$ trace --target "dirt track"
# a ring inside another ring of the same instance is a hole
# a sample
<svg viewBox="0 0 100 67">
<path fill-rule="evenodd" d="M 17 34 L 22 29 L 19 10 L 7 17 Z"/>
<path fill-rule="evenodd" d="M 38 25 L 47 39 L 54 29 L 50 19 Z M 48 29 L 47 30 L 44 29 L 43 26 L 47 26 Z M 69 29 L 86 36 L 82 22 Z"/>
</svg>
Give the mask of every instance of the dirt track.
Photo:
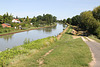
<svg viewBox="0 0 100 67">
<path fill-rule="evenodd" d="M 85 42 L 90 48 L 92 52 L 94 57 L 93 60 L 93 61 L 90 67 L 100 67 L 100 43 L 97 42 L 87 37 L 86 38 L 88 39 L 81 38 L 84 40 L 82 41 L 86 41 Z"/>
</svg>

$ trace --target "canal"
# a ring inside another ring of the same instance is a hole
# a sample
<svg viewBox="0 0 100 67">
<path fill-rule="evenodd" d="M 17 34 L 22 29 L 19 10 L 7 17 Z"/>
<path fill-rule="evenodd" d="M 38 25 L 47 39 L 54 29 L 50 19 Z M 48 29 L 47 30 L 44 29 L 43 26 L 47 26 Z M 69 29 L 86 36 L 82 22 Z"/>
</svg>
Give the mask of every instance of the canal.
<svg viewBox="0 0 100 67">
<path fill-rule="evenodd" d="M 28 40 L 33 41 L 39 39 L 45 38 L 51 36 L 56 36 L 64 30 L 62 29 L 64 29 L 68 26 L 60 23 L 57 23 L 57 26 L 46 28 L 42 28 L 40 29 L 27 31 L 13 34 L 10 35 L 0 36 L 0 51 L 3 51 L 7 49 L 7 48 L 11 48 L 17 46 L 22 45 L 25 39 L 30 39 Z"/>
</svg>

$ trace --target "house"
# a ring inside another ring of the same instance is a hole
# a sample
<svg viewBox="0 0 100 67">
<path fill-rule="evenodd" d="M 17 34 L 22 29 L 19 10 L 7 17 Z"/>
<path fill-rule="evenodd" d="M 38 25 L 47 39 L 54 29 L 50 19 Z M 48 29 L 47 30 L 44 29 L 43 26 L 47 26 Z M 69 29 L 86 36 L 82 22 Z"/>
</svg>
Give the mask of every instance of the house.
<svg viewBox="0 0 100 67">
<path fill-rule="evenodd" d="M 13 19 L 12 22 L 15 23 L 20 23 L 22 22 L 18 19 Z"/>
<path fill-rule="evenodd" d="M 8 23 L 6 23 L 2 24 L 3 29 L 4 28 L 6 27 L 10 27 L 12 26 Z"/>
</svg>

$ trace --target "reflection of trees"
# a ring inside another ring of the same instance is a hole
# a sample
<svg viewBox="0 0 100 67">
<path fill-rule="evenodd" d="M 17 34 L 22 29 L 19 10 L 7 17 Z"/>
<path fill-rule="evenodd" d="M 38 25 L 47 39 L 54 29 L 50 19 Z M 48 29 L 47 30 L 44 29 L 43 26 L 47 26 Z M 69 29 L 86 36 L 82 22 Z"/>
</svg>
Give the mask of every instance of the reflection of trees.
<svg viewBox="0 0 100 67">
<path fill-rule="evenodd" d="M 39 31 L 43 30 L 43 28 L 42 28 L 38 29 L 36 30 Z"/>
<path fill-rule="evenodd" d="M 56 26 L 52 27 L 46 28 L 43 28 L 43 32 L 50 32 L 48 33 L 52 32 L 53 29 L 56 29 Z"/>
<path fill-rule="evenodd" d="M 55 29 L 53 30 L 55 30 L 57 26 L 55 26 L 51 28 Z"/>
<path fill-rule="evenodd" d="M 13 34 L 9 34 L 11 35 L 0 36 L 0 38 L 2 38 L 8 41 L 10 39 L 12 39 Z"/>
<path fill-rule="evenodd" d="M 43 32 L 50 32 L 48 33 L 52 32 L 53 29 L 56 30 L 56 26 L 52 27 L 50 27 L 38 29 L 36 30 L 39 31 L 43 30 Z"/>
<path fill-rule="evenodd" d="M 63 24 L 64 29 L 65 28 L 65 24 Z"/>
<path fill-rule="evenodd" d="M 43 32 L 52 32 L 52 28 L 43 28 Z"/>
<path fill-rule="evenodd" d="M 63 24 L 63 28 L 66 28 L 68 26 L 65 24 Z"/>
</svg>

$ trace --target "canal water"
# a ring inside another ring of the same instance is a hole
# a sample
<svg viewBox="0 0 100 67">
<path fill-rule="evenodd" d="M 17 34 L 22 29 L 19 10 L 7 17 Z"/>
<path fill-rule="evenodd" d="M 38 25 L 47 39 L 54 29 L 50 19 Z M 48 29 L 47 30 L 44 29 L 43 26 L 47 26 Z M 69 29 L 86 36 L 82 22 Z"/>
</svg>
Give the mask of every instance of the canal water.
<svg viewBox="0 0 100 67">
<path fill-rule="evenodd" d="M 60 23 L 57 23 L 57 26 L 46 28 L 42 28 L 40 29 L 27 31 L 13 34 L 10 35 L 0 36 L 0 51 L 3 51 L 7 49 L 7 48 L 11 48 L 17 46 L 22 45 L 25 39 L 30 39 L 28 40 L 33 41 L 39 39 L 45 38 L 51 36 L 56 36 L 63 31 L 63 28 L 64 30 L 67 26 L 68 25 L 64 25 Z"/>
</svg>

